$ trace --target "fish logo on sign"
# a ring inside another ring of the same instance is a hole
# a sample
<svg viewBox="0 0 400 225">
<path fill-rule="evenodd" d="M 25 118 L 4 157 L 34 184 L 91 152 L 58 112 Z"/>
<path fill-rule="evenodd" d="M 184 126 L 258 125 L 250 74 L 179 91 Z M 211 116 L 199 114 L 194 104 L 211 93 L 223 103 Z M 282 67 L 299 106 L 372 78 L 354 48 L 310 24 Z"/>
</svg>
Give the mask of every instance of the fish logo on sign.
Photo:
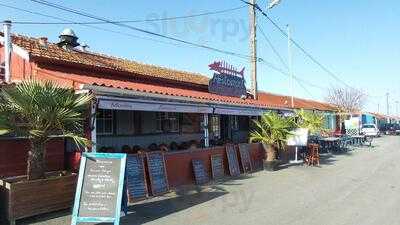
<svg viewBox="0 0 400 225">
<path fill-rule="evenodd" d="M 210 70 L 215 71 L 213 78 L 209 82 L 209 92 L 211 93 L 228 96 L 238 97 L 242 98 L 246 98 L 247 94 L 244 77 L 244 72 L 245 68 L 239 71 L 234 67 L 224 61 L 218 61 L 220 62 L 215 61 L 215 62 L 209 65 Z"/>
<path fill-rule="evenodd" d="M 244 68 L 240 71 L 238 71 L 231 65 L 230 65 L 223 61 L 219 61 L 221 62 L 215 62 L 209 65 L 210 70 L 216 71 L 217 72 L 221 74 L 225 74 L 239 76 L 243 78 L 244 76 L 244 72 L 245 68 L 243 67 Z"/>
</svg>

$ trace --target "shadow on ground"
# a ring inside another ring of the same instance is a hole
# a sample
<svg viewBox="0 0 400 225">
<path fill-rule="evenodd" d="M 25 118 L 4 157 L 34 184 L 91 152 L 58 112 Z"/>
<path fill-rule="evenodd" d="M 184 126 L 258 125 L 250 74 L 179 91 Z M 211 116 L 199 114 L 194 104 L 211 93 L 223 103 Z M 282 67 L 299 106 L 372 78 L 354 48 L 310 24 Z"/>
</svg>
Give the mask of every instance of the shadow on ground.
<svg viewBox="0 0 400 225">
<path fill-rule="evenodd" d="M 192 207 L 222 196 L 228 193 L 228 192 L 221 190 L 216 190 L 209 192 L 198 192 L 187 194 L 179 195 L 176 197 L 163 200 L 150 202 L 139 204 L 134 205 L 129 207 L 128 215 L 121 219 L 121 224 L 132 225 L 141 224 L 149 222 Z"/>
<path fill-rule="evenodd" d="M 223 186 L 228 185 L 242 185 L 240 181 L 249 179 L 254 176 L 251 174 L 243 174 L 237 177 L 229 177 L 229 176 L 217 181 L 213 181 L 207 185 L 203 186 L 192 185 L 182 186 L 166 196 L 152 198 L 129 206 L 128 215 L 121 218 L 121 224 L 131 225 L 142 224 L 153 221 L 177 212 L 188 209 L 192 207 L 203 203 L 223 196 L 229 193 Z M 34 223 L 45 223 L 46 221 L 62 217 L 71 216 L 71 210 L 63 210 L 57 212 L 45 214 L 24 219 L 17 221 L 17 225 L 26 225 Z M 100 225 L 104 225 L 107 223 L 103 223 Z M 94 224 L 92 223 L 84 223 L 87 224 Z"/>
</svg>

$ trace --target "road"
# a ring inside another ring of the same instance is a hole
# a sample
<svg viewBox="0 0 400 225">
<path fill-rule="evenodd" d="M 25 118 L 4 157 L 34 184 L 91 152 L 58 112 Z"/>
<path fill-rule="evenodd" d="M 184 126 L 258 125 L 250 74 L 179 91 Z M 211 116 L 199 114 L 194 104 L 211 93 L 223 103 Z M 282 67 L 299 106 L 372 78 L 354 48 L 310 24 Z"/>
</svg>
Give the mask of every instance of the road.
<svg viewBox="0 0 400 225">
<path fill-rule="evenodd" d="M 244 176 L 236 180 L 232 180 L 195 190 L 187 188 L 181 190 L 175 195 L 155 199 L 151 202 L 143 202 L 131 207 L 131 213 L 122 219 L 122 224 L 169 224 L 173 225 L 190 224 L 224 224 L 228 225 L 259 224 L 286 225 L 400 225 L 400 150 L 400 137 L 389 136 L 374 140 L 374 148 L 360 148 L 345 154 L 335 155 L 326 155 L 320 167 L 293 166 L 274 172 L 261 171 L 248 176 Z M 66 213 L 61 213 L 60 217 L 51 219 L 54 214 L 43 217 L 22 221 L 18 224 L 53 225 L 69 224 L 70 218 Z"/>
</svg>

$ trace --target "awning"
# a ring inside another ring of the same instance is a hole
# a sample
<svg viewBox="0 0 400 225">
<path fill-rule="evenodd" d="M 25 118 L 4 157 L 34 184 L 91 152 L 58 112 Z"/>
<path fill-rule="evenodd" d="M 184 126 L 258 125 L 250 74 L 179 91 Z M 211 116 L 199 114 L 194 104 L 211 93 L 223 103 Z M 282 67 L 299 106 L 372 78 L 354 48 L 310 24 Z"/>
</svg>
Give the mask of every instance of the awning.
<svg viewBox="0 0 400 225">
<path fill-rule="evenodd" d="M 121 110 L 149 111 L 162 112 L 170 112 L 193 113 L 213 113 L 213 108 L 209 106 L 197 105 L 188 104 L 180 103 L 167 102 L 149 101 L 142 101 L 114 99 L 101 99 L 100 97 L 98 106 L 100 109 Z"/>
<path fill-rule="evenodd" d="M 251 116 L 259 116 L 263 114 L 266 110 L 258 109 L 245 108 L 233 107 L 235 108 L 216 107 L 214 111 L 214 114 L 227 115 L 232 115 Z"/>
<path fill-rule="evenodd" d="M 225 107 L 213 105 L 197 104 L 183 103 L 175 102 L 153 101 L 149 100 L 133 99 L 116 98 L 105 96 L 98 98 L 98 108 L 102 109 L 117 110 L 149 111 L 156 112 L 169 112 L 192 113 L 203 113 L 212 114 L 227 115 L 250 116 L 258 116 L 263 114 L 267 110 L 253 108 L 243 107 Z"/>
</svg>

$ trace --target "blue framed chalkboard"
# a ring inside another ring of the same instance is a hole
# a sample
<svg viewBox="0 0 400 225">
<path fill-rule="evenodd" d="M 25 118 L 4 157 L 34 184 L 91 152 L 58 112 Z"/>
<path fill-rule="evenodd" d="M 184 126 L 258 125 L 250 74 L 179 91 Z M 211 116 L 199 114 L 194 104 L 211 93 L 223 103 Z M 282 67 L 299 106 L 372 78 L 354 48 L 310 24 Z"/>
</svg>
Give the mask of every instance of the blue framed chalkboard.
<svg viewBox="0 0 400 225">
<path fill-rule="evenodd" d="M 115 225 L 119 225 L 120 220 L 121 204 L 123 194 L 124 180 L 126 161 L 126 154 L 92 153 L 84 153 L 82 156 L 73 211 L 71 225 L 75 225 L 79 223 L 97 222 L 102 223 L 112 223 Z"/>
<path fill-rule="evenodd" d="M 133 202 L 144 199 L 148 197 L 148 193 L 146 177 L 145 171 L 144 160 L 144 156 L 141 154 L 130 154 L 127 156 L 126 171 L 126 182 L 129 200 L 131 202 Z"/>
<path fill-rule="evenodd" d="M 205 168 L 204 162 L 202 160 L 198 159 L 192 159 L 192 163 L 195 180 L 197 185 L 202 185 L 208 183 L 210 180 L 208 173 Z"/>
<path fill-rule="evenodd" d="M 147 163 L 150 180 L 151 185 L 151 189 L 153 196 L 161 195 L 167 193 L 169 190 L 169 185 L 168 181 L 166 168 L 164 154 L 163 152 L 158 151 L 156 152 L 152 152 L 146 153 Z"/>
</svg>

